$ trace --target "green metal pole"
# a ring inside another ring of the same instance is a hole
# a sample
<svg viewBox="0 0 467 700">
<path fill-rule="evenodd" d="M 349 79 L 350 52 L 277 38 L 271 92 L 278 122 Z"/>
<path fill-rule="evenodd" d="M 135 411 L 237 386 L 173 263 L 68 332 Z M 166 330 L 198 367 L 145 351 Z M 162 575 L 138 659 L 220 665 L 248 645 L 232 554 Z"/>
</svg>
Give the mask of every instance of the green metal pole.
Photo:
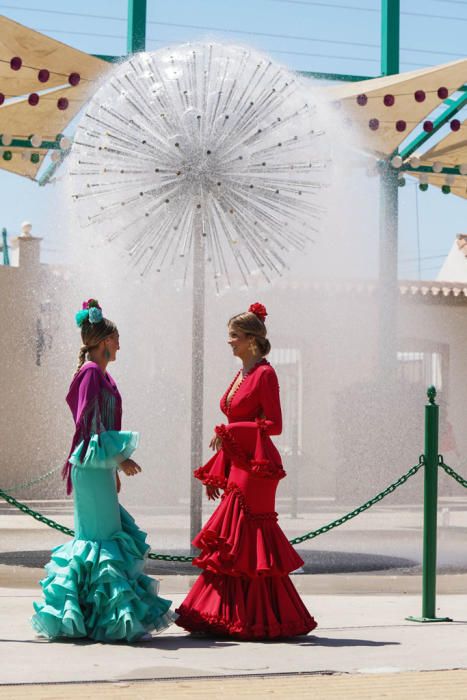
<svg viewBox="0 0 467 700">
<path fill-rule="evenodd" d="M 436 569 L 437 547 L 437 529 L 438 447 L 439 407 L 435 402 L 436 392 L 434 387 L 430 387 L 427 393 L 429 400 L 425 407 L 425 448 L 424 493 L 424 522 L 423 545 L 423 572 L 422 595 L 422 617 L 432 619 L 436 617 Z"/>
<path fill-rule="evenodd" d="M 382 0 L 381 7 L 381 75 L 393 75 L 399 73 L 399 61 L 400 13 L 400 0 Z"/>
<path fill-rule="evenodd" d="M 428 401 L 425 407 L 425 437 L 424 456 L 425 460 L 424 477 L 424 512 L 423 545 L 422 598 L 422 617 L 409 617 L 408 620 L 420 622 L 436 622 L 451 621 L 450 618 L 436 618 L 436 576 L 437 554 L 437 508 L 438 486 L 438 444 L 439 422 L 439 408 L 435 401 L 436 395 L 436 390 L 434 386 L 430 386 L 427 391 Z"/>
<path fill-rule="evenodd" d="M 396 379 L 397 359 L 397 316 L 398 294 L 398 180 L 397 173 L 387 163 L 381 163 L 380 194 L 379 260 L 379 356 L 380 360 L 379 365 L 380 381 L 391 383 Z M 399 36 L 400 4 L 399 0 L 381 0 L 381 75 L 397 74 L 399 70 Z"/>
<path fill-rule="evenodd" d="M 128 0 L 128 15 L 127 38 L 127 51 L 130 54 L 146 50 L 146 27 L 147 5 L 147 0 Z"/>
</svg>

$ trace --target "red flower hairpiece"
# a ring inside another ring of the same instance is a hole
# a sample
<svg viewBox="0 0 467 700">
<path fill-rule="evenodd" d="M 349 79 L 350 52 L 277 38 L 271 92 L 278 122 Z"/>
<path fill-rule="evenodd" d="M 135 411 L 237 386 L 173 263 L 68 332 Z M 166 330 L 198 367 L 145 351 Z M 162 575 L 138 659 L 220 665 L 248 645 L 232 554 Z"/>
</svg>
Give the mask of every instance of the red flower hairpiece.
<svg viewBox="0 0 467 700">
<path fill-rule="evenodd" d="M 258 302 L 257 302 L 249 306 L 248 311 L 254 314 L 264 323 L 265 320 L 268 314 L 264 305 Z"/>
</svg>

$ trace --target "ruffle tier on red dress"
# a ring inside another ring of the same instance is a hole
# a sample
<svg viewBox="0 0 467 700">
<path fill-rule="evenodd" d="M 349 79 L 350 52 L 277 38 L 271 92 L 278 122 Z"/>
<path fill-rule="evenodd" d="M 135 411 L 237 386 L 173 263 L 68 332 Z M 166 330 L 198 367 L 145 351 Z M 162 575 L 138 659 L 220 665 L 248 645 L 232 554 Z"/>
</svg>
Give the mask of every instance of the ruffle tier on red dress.
<svg viewBox="0 0 467 700">
<path fill-rule="evenodd" d="M 252 513 L 246 504 L 239 488 L 231 484 L 223 495 L 221 503 L 192 543 L 201 550 L 201 554 L 193 561 L 195 566 L 220 574 L 253 578 L 260 576 L 283 576 L 302 566 L 303 561 L 288 541 L 278 524 L 276 513 Z"/>
<path fill-rule="evenodd" d="M 198 578 L 184 602 L 177 611 L 180 616 L 175 623 L 189 631 L 199 632 L 248 640 L 270 639 L 304 635 L 316 627 L 317 623 L 307 610 L 289 577 L 261 576 L 251 579 L 216 574 L 210 571 L 204 571 Z"/>
</svg>

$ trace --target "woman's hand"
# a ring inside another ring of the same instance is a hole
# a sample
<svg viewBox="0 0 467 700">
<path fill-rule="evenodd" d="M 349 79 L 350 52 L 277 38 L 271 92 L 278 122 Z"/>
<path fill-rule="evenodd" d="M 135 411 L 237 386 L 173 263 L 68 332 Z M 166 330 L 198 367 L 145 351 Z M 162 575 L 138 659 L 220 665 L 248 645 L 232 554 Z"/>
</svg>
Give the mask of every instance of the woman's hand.
<svg viewBox="0 0 467 700">
<path fill-rule="evenodd" d="M 132 476 L 137 474 L 142 471 L 141 467 L 132 459 L 128 458 L 121 462 L 119 466 L 122 471 L 128 476 Z"/>
<path fill-rule="evenodd" d="M 222 441 L 220 437 L 215 433 L 214 434 L 209 444 L 209 446 L 212 450 L 217 452 L 217 451 L 221 449 L 222 445 Z"/>
<path fill-rule="evenodd" d="M 214 500 L 220 497 L 220 489 L 217 487 L 208 484 L 207 486 L 206 484 L 206 490 L 207 496 L 209 500 Z"/>
</svg>

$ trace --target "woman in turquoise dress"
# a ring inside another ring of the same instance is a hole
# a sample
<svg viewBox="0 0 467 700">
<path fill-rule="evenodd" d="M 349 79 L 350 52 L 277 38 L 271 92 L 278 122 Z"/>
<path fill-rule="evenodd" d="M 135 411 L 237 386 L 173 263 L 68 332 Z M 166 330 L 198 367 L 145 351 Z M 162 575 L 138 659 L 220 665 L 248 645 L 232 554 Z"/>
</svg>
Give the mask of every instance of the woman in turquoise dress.
<svg viewBox="0 0 467 700">
<path fill-rule="evenodd" d="M 150 638 L 151 631 L 159 632 L 168 627 L 177 617 L 170 609 L 171 601 L 158 597 L 158 582 L 142 572 L 149 549 L 144 532 L 140 530 L 131 516 L 118 502 L 119 479 L 117 469 L 129 477 L 138 474 L 142 469 L 130 457 L 138 443 L 139 433 L 121 431 L 122 403 L 117 386 L 107 371 L 108 362 L 115 360 L 119 347 L 119 334 L 114 323 L 104 318 L 98 302 L 92 299 L 83 303 L 83 309 L 76 314 L 76 320 L 81 329 L 82 343 L 78 365 L 66 399 L 74 418 L 76 428 L 69 456 L 62 473 L 67 481 L 67 493 L 74 493 L 75 536 L 73 540 L 55 548 L 46 569 L 47 577 L 41 581 L 44 601 L 35 603 L 32 624 L 38 634 L 50 639 L 87 637 L 100 642 L 133 642 Z"/>
</svg>

